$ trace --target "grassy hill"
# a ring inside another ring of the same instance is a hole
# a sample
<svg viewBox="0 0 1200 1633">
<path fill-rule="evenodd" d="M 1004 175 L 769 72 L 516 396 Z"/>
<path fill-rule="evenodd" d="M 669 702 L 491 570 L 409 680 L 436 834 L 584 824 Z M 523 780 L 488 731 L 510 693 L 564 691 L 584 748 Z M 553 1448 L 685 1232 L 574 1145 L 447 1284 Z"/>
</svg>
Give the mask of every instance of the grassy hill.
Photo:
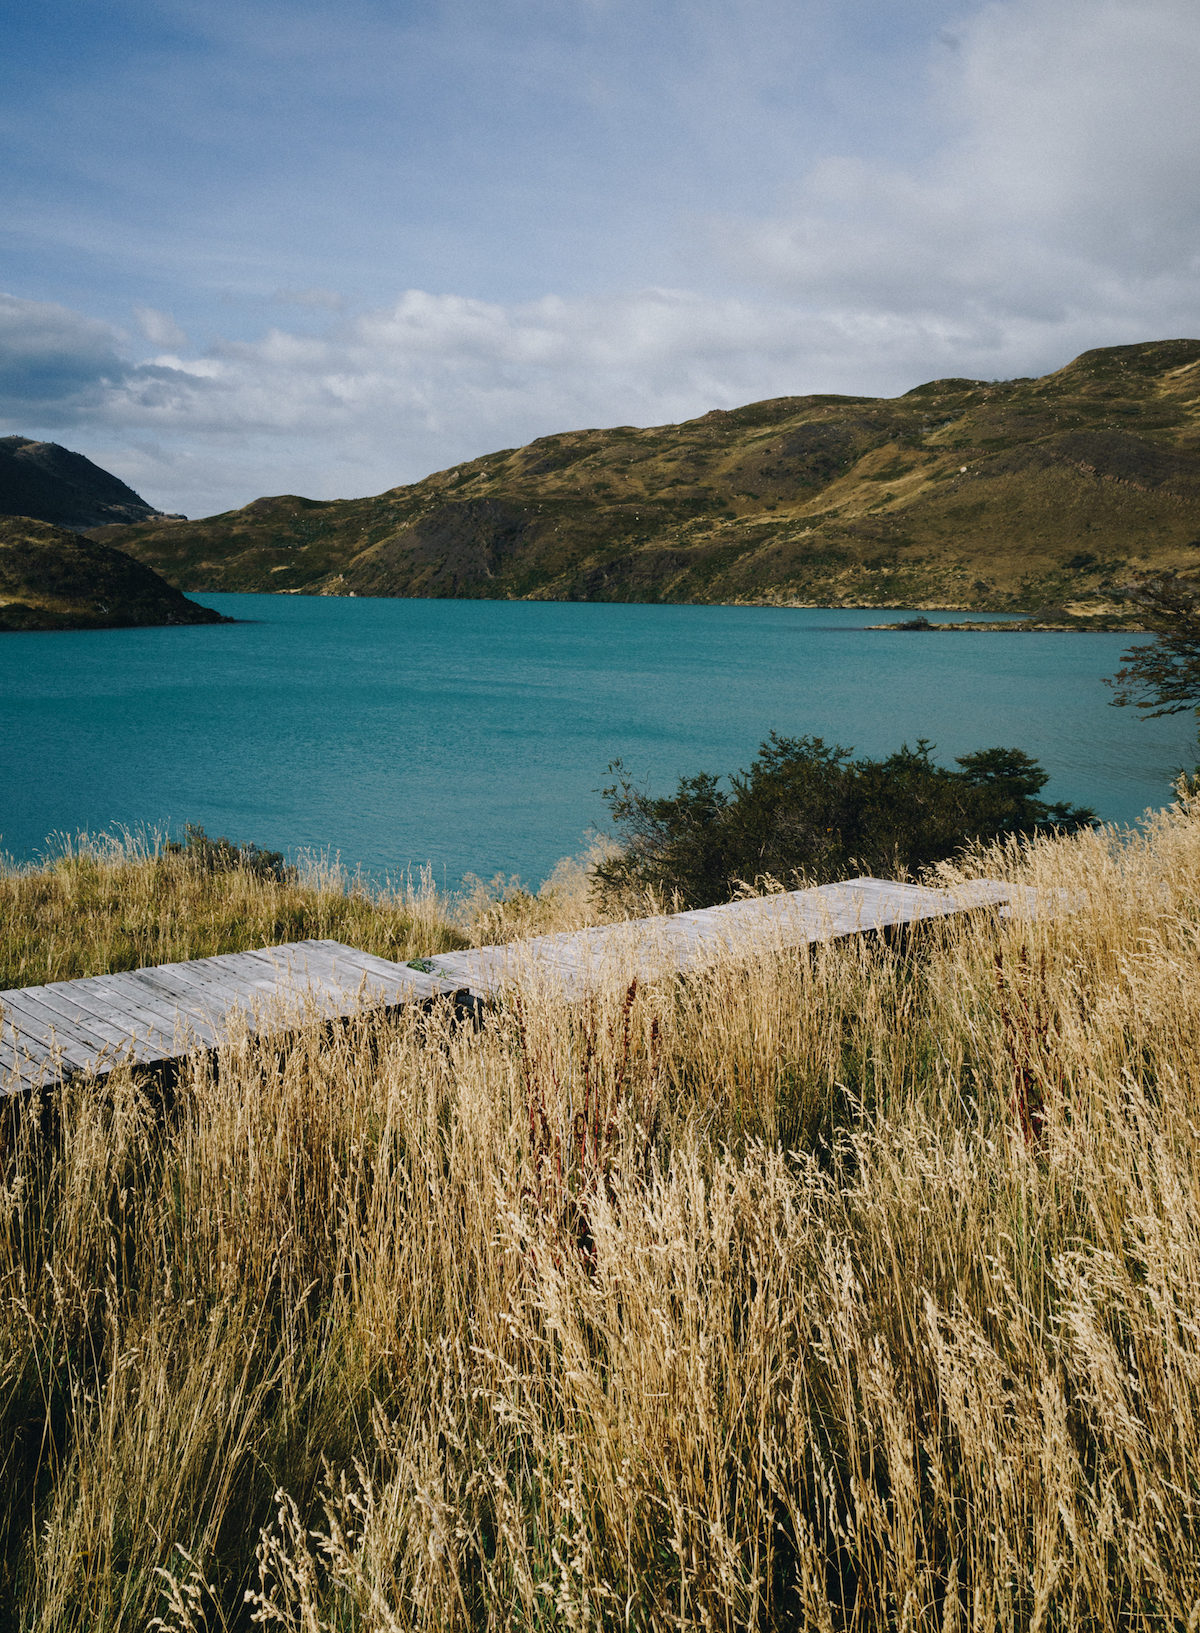
<svg viewBox="0 0 1200 1633">
<path fill-rule="evenodd" d="M 71 530 L 163 518 L 123 482 L 82 455 L 57 445 L 16 435 L 0 438 L 0 514 L 33 517 Z"/>
<path fill-rule="evenodd" d="M 1200 340 L 1175 340 L 1090 351 L 1048 377 L 1000 382 L 938 379 L 893 399 L 821 396 L 776 399 L 666 427 L 572 431 L 486 456 L 372 498 L 319 502 L 291 495 L 257 500 L 239 510 L 193 523 L 152 521 L 102 534 L 183 588 L 379 595 L 658 601 L 704 601 L 1039 610 L 1055 606 L 1092 614 L 1114 607 L 1118 585 L 1135 570 L 1200 566 Z"/>
<path fill-rule="evenodd" d="M 219 614 L 186 598 L 149 568 L 115 548 L 43 522 L 24 517 L 0 517 L 0 632 L 213 623 L 224 621 Z"/>
</svg>

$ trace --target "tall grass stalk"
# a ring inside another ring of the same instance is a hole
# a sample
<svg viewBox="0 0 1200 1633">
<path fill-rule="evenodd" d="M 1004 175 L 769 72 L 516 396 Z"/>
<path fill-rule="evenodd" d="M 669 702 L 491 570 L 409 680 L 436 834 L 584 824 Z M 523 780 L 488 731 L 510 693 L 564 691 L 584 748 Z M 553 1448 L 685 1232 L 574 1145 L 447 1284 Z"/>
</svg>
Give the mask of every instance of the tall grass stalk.
<svg viewBox="0 0 1200 1633">
<path fill-rule="evenodd" d="M 1093 832 L 973 859 L 972 870 L 1034 885 L 1060 912 L 934 925 L 908 943 L 833 942 L 802 956 L 736 956 L 700 978 L 648 988 L 625 982 L 579 1006 L 531 990 L 472 1032 L 441 1011 L 257 1041 L 242 1033 L 186 1067 L 166 1108 L 128 1074 L 63 1092 L 54 1119 L 24 1116 L 5 1147 L 0 1192 L 0 1625 L 14 1629 L 760 1629 L 1193 1629 L 1200 1625 L 1200 809 L 1181 804 L 1132 837 Z"/>
</svg>

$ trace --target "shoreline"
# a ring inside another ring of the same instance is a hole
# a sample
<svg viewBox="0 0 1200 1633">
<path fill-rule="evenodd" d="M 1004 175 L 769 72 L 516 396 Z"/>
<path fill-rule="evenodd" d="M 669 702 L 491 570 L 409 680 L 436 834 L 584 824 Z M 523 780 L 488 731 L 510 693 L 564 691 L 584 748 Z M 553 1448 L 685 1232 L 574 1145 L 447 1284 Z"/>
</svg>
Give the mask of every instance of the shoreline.
<svg viewBox="0 0 1200 1633">
<path fill-rule="evenodd" d="M 981 619 L 973 621 L 935 622 L 923 618 L 889 623 L 868 624 L 863 627 L 871 631 L 886 631 L 922 634 L 949 632 L 1013 633 L 1142 634 L 1150 633 L 1144 624 L 1112 618 L 1070 618 L 1058 620 L 1038 620 L 1031 616 L 1002 621 Z"/>
</svg>

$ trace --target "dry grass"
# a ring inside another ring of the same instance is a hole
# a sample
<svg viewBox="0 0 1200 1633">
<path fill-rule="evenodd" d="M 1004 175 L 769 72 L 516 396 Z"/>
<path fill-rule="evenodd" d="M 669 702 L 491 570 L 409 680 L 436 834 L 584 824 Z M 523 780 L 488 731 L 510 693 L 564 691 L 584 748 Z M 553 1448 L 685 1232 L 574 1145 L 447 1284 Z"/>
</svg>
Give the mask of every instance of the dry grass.
<svg viewBox="0 0 1200 1633">
<path fill-rule="evenodd" d="M 337 939 L 397 961 L 466 944 L 466 937 L 448 918 L 446 907 L 427 878 L 384 895 L 356 886 L 336 869 L 314 865 L 285 882 L 241 867 L 215 872 L 197 864 L 187 853 L 166 851 L 159 836 L 122 834 L 86 837 L 64 844 L 59 854 L 42 869 L 0 868 L 0 990 L 312 938 Z"/>
<path fill-rule="evenodd" d="M 465 946 L 494 943 L 598 921 L 598 912 L 590 897 L 590 866 L 605 852 L 603 840 L 580 858 L 564 859 L 538 892 L 526 891 L 516 879 L 471 880 L 458 895 L 439 894 L 427 872 L 380 890 L 350 878 L 339 868 L 315 861 L 284 881 L 242 867 L 213 872 L 185 852 L 167 850 L 161 835 L 120 832 L 65 841 L 53 859 L 40 868 L 0 867 L 0 990 L 310 939 L 334 939 L 398 962 Z"/>
<path fill-rule="evenodd" d="M 543 1629 L 1193 1629 L 1200 1624 L 1200 980 L 1200 809 L 1167 813 L 1129 843 L 1094 833 L 988 859 L 987 868 L 1072 896 L 1070 914 L 933 927 L 908 949 L 834 943 L 808 957 L 730 965 L 683 985 L 615 993 L 574 1011 L 532 998 L 469 1032 L 438 1012 L 270 1045 L 232 1036 L 216 1061 L 195 1060 L 164 1111 L 128 1077 L 63 1093 L 54 1125 L 27 1117 L 7 1148 L 0 1192 L 0 1624 L 8 1628 Z"/>
<path fill-rule="evenodd" d="M 579 856 L 561 859 L 537 892 L 523 887 L 518 879 L 498 874 L 489 883 L 468 874 L 463 890 L 446 905 L 446 911 L 474 946 L 494 945 L 549 933 L 570 931 L 608 921 L 615 913 L 599 908 L 593 886 L 593 868 L 616 850 L 615 842 L 603 835 L 594 835 L 587 849 Z M 628 917 L 656 911 L 658 905 L 648 898 L 631 905 Z"/>
</svg>

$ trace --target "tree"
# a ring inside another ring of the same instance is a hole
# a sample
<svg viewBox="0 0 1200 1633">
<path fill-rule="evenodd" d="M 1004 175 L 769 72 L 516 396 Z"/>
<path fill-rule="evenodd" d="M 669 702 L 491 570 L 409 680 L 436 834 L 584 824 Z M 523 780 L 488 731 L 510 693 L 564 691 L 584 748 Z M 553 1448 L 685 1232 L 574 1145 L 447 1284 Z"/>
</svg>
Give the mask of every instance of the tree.
<svg viewBox="0 0 1200 1633">
<path fill-rule="evenodd" d="M 967 784 L 981 793 L 976 810 L 990 825 L 994 837 L 1047 830 L 1076 831 L 1095 822 L 1095 815 L 1089 808 L 1073 807 L 1065 802 L 1044 803 L 1038 797 L 1049 776 L 1034 759 L 1018 749 L 992 748 L 957 758 L 956 763 L 963 768 L 960 775 Z"/>
<path fill-rule="evenodd" d="M 812 737 L 789 738 L 771 734 L 748 769 L 730 777 L 728 790 L 709 772 L 681 778 L 674 795 L 655 798 L 636 788 L 618 761 L 609 767 L 618 780 L 603 791 L 623 848 L 596 870 L 602 900 L 635 899 L 649 889 L 691 908 L 727 900 L 741 882 L 820 883 L 864 873 L 889 876 L 918 870 L 950 856 L 971 841 L 1082 827 L 1096 821 L 1092 811 L 1038 798 L 1048 776 L 1036 761 L 1018 749 L 992 748 L 959 758 L 956 771 L 935 764 L 929 742 L 903 747 L 884 759 L 853 758 L 852 750 Z"/>
<path fill-rule="evenodd" d="M 1151 718 L 1193 710 L 1200 716 L 1200 589 L 1173 572 L 1147 577 L 1126 588 L 1126 595 L 1139 609 L 1148 630 L 1157 636 L 1153 644 L 1133 647 L 1122 655 L 1122 667 L 1107 683 L 1114 688 L 1114 706 L 1135 705 Z"/>
</svg>

